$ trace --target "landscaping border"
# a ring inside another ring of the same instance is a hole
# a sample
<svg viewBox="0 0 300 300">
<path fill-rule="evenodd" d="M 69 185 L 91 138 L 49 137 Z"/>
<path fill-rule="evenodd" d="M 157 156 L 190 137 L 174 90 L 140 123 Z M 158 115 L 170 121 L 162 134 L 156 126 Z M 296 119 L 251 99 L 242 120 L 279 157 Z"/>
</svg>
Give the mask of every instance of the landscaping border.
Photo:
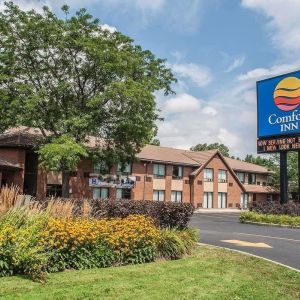
<svg viewBox="0 0 300 300">
<path fill-rule="evenodd" d="M 276 264 L 280 266 L 285 267 L 289 269 L 297 272 L 300 273 L 300 270 L 284 264 L 267 258 L 260 256 L 247 252 L 240 250 L 230 248 L 226 247 L 209 244 L 203 243 L 199 243 L 198 241 L 197 245 L 202 246 L 209 246 L 213 247 L 227 250 L 238 253 L 254 257 L 265 260 L 266 261 Z"/>
<path fill-rule="evenodd" d="M 278 227 L 289 228 L 296 229 L 300 229 L 300 226 L 296 226 L 281 224 L 270 223 L 260 222 L 246 221 L 240 222 L 243 224 L 249 224 L 261 226 L 267 226 Z"/>
</svg>

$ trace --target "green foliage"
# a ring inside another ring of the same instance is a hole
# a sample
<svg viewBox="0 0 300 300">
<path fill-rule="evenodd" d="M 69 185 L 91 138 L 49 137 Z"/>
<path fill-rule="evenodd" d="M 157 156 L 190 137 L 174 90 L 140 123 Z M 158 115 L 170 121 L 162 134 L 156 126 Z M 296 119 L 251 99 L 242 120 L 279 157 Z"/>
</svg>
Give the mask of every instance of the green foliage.
<svg viewBox="0 0 300 300">
<path fill-rule="evenodd" d="M 294 227 L 299 227 L 300 225 L 300 216 L 280 215 L 265 214 L 261 214 L 254 212 L 242 212 L 240 216 L 240 220 L 242 223 L 246 221 L 256 222 L 261 223 L 267 223 L 283 225 L 288 225 Z"/>
<path fill-rule="evenodd" d="M 85 9 L 81 9 L 71 16 L 68 6 L 64 5 L 62 9 L 67 18 L 61 19 L 46 7 L 39 13 L 33 10 L 24 12 L 10 1 L 0 13 L 0 99 L 0 132 L 11 126 L 22 125 L 40 128 L 47 143 L 49 135 L 57 137 L 61 135 L 70 137 L 79 146 L 69 159 L 64 155 L 59 163 L 59 150 L 66 150 L 62 145 L 43 146 L 41 151 L 44 165 L 51 167 L 60 167 L 64 164 L 73 168 L 78 155 L 89 136 L 94 136 L 103 141 L 100 156 L 109 156 L 109 160 L 130 161 L 140 149 L 156 135 L 156 122 L 158 118 L 154 92 L 160 90 L 167 94 L 172 93 L 171 85 L 176 80 L 163 59 L 156 58 L 154 54 L 134 44 L 132 39 L 118 32 L 112 33 L 102 28 L 98 19 L 94 19 Z"/>
<path fill-rule="evenodd" d="M 77 164 L 82 157 L 86 157 L 88 155 L 87 151 L 84 146 L 79 144 L 71 137 L 67 135 L 61 135 L 61 136 L 53 138 L 50 143 L 47 143 L 41 146 L 38 152 L 41 160 L 41 166 L 49 170 L 73 170 L 76 168 Z"/>
<path fill-rule="evenodd" d="M 47 223 L 48 219 L 47 213 L 30 214 L 26 207 L 22 208 L 12 209 L 0 218 L 0 276 L 5 276 L 15 274 L 25 274 L 30 276 L 33 280 L 40 281 L 45 281 L 45 276 L 44 270 L 47 260 L 47 256 L 38 244 L 40 232 L 44 229 Z"/>
<path fill-rule="evenodd" d="M 198 232 L 191 228 L 187 228 L 183 230 L 171 229 L 165 229 L 161 230 L 161 235 L 158 244 L 158 252 L 160 257 L 167 259 L 177 259 L 182 258 L 183 255 L 191 253 L 192 249 L 194 249 L 198 240 Z"/>
<path fill-rule="evenodd" d="M 190 148 L 191 151 L 198 151 L 215 150 L 219 150 L 225 157 L 229 157 L 229 148 L 225 145 L 221 143 L 217 143 L 209 144 L 206 143 L 202 144 L 198 144 Z"/>
<path fill-rule="evenodd" d="M 152 145 L 159 146 L 160 146 L 160 140 L 156 138 L 154 138 L 151 142 L 150 144 Z"/>
</svg>

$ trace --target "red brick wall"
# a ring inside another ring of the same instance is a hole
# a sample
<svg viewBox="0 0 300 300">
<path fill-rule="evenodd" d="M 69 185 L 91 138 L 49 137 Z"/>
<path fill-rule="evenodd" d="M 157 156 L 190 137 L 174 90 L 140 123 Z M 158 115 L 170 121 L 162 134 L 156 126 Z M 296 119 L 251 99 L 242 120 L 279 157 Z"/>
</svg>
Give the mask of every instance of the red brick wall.
<svg viewBox="0 0 300 300">
<path fill-rule="evenodd" d="M 240 203 L 240 197 L 242 189 L 236 180 L 222 160 L 217 154 L 207 165 L 205 168 L 210 168 L 214 170 L 213 191 L 213 209 L 218 207 L 218 169 L 227 170 L 227 207 L 232 207 L 233 209 L 236 205 Z M 193 193 L 193 203 L 195 207 L 203 207 L 204 183 L 204 168 L 202 171 L 194 178 Z"/>
</svg>

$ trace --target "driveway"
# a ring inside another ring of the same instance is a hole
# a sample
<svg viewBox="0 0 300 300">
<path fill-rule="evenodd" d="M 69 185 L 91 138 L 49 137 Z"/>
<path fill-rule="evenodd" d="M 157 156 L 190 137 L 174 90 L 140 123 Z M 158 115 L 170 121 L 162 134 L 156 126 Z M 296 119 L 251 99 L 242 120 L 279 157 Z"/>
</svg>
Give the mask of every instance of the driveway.
<svg viewBox="0 0 300 300">
<path fill-rule="evenodd" d="M 200 212 L 193 215 L 190 225 L 200 229 L 200 242 L 229 248 L 238 250 L 264 257 L 300 270 L 300 229 L 293 229 L 276 227 L 262 226 L 246 224 L 241 224 L 239 221 L 239 213 L 235 212 L 215 213 L 211 212 L 207 213 Z"/>
</svg>

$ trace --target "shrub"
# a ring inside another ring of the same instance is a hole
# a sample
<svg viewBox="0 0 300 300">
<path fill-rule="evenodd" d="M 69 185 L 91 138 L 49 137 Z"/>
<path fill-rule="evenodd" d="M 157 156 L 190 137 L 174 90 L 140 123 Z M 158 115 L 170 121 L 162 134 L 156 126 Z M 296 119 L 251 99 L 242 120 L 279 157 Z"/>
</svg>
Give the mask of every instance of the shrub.
<svg viewBox="0 0 300 300">
<path fill-rule="evenodd" d="M 283 225 L 296 226 L 300 226 L 300 216 L 279 215 L 269 214 L 262 214 L 258 213 L 251 211 L 253 212 L 245 212 L 241 213 L 240 218 L 240 220 L 242 223 L 246 221 L 256 222 L 263 223 L 267 223 Z"/>
<path fill-rule="evenodd" d="M 192 205 L 187 203 L 158 202 L 152 201 L 143 201 L 121 200 L 120 201 L 114 200 L 93 200 L 91 204 L 92 208 L 92 216 L 99 218 L 123 218 L 133 214 L 145 215 L 150 217 L 154 220 L 156 225 L 163 228 L 186 228 L 194 210 Z"/>
<path fill-rule="evenodd" d="M 48 216 L 46 213 L 39 212 L 41 213 L 30 214 L 30 211 L 25 207 L 18 209 L 10 209 L 5 215 L 0 218 L 0 276 L 5 276 L 15 274 L 23 274 L 28 275 L 35 280 L 44 281 L 44 274 L 43 270 L 46 264 L 47 257 L 43 251 L 43 248 L 39 247 L 38 242 L 40 236 L 40 232 L 44 229 L 47 224 Z"/>
<path fill-rule="evenodd" d="M 284 215 L 296 216 L 300 216 L 300 204 L 292 201 L 288 201 L 290 202 L 283 204 L 278 203 L 280 202 L 263 202 L 253 203 L 249 208 L 250 211 L 256 212 L 262 214 Z"/>
<path fill-rule="evenodd" d="M 177 259 L 181 258 L 184 254 L 190 254 L 192 250 L 195 246 L 198 240 L 198 233 L 196 230 L 189 228 L 182 230 L 170 229 L 165 229 L 161 230 L 160 234 L 160 238 L 158 244 L 158 252 L 160 257 L 167 259 Z"/>
</svg>

